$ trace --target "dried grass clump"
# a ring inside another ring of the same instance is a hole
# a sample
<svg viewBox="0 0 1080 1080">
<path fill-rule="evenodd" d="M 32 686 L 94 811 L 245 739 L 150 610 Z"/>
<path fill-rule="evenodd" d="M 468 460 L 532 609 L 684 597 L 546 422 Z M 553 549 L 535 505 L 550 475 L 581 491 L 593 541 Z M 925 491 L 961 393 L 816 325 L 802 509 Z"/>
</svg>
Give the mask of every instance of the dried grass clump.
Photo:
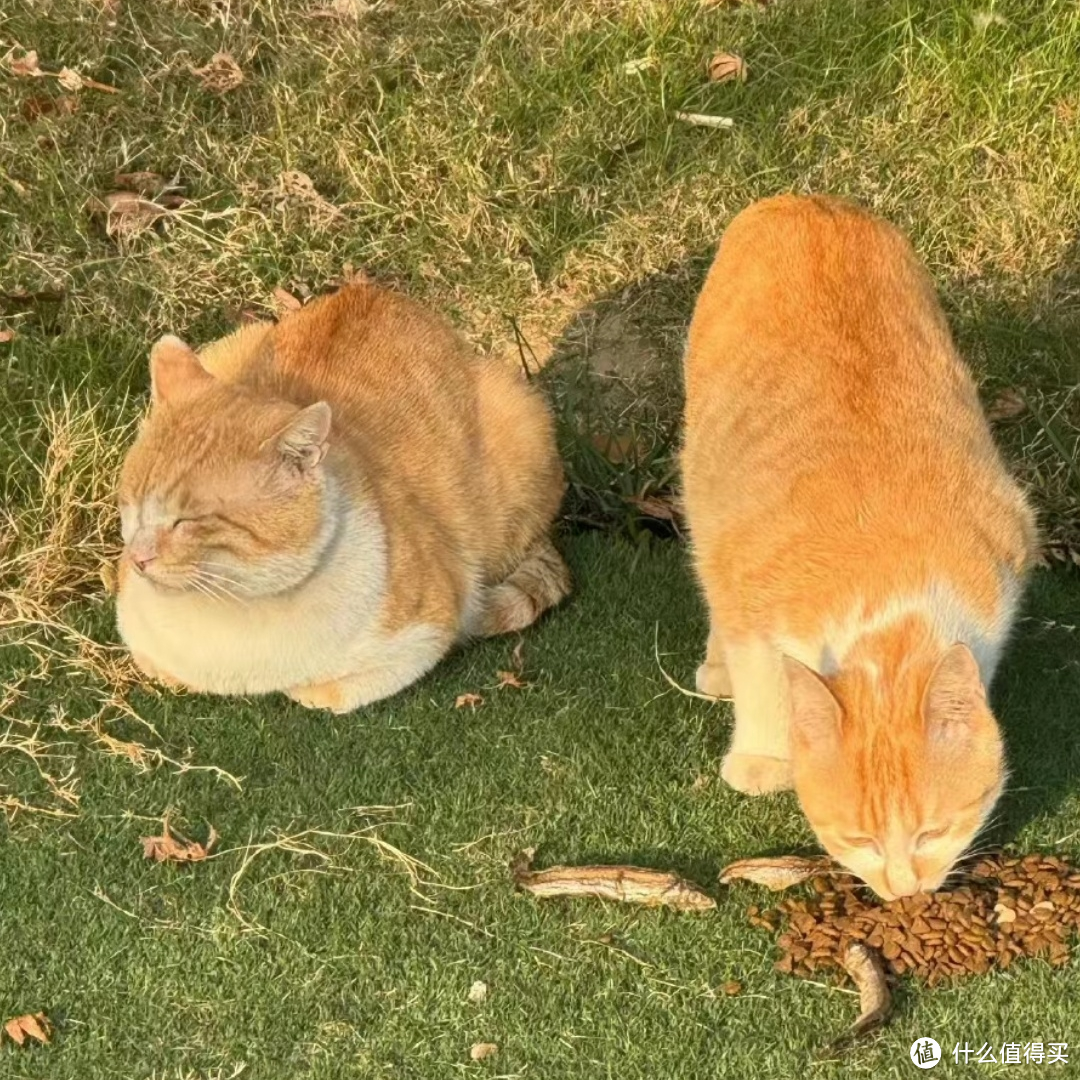
<svg viewBox="0 0 1080 1080">
<path fill-rule="evenodd" d="M 94 607 L 108 603 L 119 534 L 112 487 L 135 422 L 112 419 L 124 410 L 66 396 L 60 402 L 43 404 L 36 417 L 41 443 L 21 448 L 26 480 L 17 496 L 19 508 L 8 507 L 0 528 L 0 637 L 6 661 L 0 688 L 0 762 L 11 757 L 0 776 L 0 806 L 10 819 L 23 811 L 56 816 L 73 816 L 79 800 L 74 753 L 80 743 L 125 758 L 142 770 L 165 762 L 183 771 L 203 767 L 170 758 L 159 747 L 127 738 L 113 727 L 123 719 L 142 727 L 157 742 L 157 734 L 129 702 L 133 688 L 150 689 L 120 644 L 98 639 L 87 626 Z M 65 687 L 77 688 L 77 706 L 66 701 Z M 44 692 L 57 691 L 57 699 L 43 702 Z M 234 782 L 229 774 L 208 767 Z"/>
</svg>

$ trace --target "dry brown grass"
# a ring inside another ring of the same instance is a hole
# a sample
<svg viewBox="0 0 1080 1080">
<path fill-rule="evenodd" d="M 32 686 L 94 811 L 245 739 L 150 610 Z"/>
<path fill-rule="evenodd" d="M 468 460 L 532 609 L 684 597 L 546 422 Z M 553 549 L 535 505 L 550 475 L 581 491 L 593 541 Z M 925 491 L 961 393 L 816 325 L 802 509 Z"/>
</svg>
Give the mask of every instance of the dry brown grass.
<svg viewBox="0 0 1080 1080">
<path fill-rule="evenodd" d="M 20 509 L 9 511 L 4 526 L 0 580 L 0 639 L 14 662 L 7 665 L 0 691 L 0 719 L 6 730 L 0 741 L 0 752 L 21 755 L 36 774 L 35 794 L 0 786 L 0 804 L 9 816 L 32 811 L 59 817 L 73 813 L 79 801 L 74 749 L 84 744 L 127 759 L 138 769 L 166 763 L 182 770 L 209 767 L 171 759 L 160 746 L 126 737 L 111 729 L 121 720 L 141 727 L 152 742 L 159 742 L 156 732 L 131 704 L 132 690 L 151 690 L 119 643 L 104 641 L 88 626 L 87 607 L 100 609 L 110 603 L 109 584 L 117 549 L 118 525 L 112 486 L 134 422 L 109 419 L 116 414 L 85 398 L 64 397 L 57 403 L 45 403 L 38 416 L 47 445 L 41 464 L 29 459 L 32 488 Z M 52 700 L 52 687 L 67 681 L 79 688 L 80 709 L 76 713 L 61 694 Z"/>
</svg>

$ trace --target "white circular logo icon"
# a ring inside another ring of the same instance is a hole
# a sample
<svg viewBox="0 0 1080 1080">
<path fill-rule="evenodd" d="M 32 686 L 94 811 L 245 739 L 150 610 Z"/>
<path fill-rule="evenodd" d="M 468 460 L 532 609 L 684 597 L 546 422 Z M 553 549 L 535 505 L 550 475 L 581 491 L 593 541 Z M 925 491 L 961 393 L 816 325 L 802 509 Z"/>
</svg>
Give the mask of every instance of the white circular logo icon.
<svg viewBox="0 0 1080 1080">
<path fill-rule="evenodd" d="M 929 1069 L 935 1067 L 941 1059 L 941 1048 L 934 1038 L 922 1037 L 913 1042 L 910 1049 L 910 1058 L 914 1065 L 921 1069 Z"/>
</svg>

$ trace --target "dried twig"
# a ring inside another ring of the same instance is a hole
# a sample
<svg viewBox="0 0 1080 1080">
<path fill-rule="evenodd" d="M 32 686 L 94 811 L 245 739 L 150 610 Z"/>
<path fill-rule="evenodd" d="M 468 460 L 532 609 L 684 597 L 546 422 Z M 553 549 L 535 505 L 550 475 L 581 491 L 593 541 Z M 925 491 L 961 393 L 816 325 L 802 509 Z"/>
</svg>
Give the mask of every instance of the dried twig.
<svg viewBox="0 0 1080 1080">
<path fill-rule="evenodd" d="M 654 656 L 658 667 L 662 676 L 672 687 L 685 696 L 707 701 L 714 702 L 720 699 L 695 691 L 690 690 L 680 685 L 665 669 L 661 663 L 658 643 L 659 621 L 654 626 Z"/>
<path fill-rule="evenodd" d="M 695 113 L 679 112 L 675 113 L 676 119 L 694 126 L 707 127 L 719 129 L 731 129 L 734 125 L 734 118 Z"/>
</svg>

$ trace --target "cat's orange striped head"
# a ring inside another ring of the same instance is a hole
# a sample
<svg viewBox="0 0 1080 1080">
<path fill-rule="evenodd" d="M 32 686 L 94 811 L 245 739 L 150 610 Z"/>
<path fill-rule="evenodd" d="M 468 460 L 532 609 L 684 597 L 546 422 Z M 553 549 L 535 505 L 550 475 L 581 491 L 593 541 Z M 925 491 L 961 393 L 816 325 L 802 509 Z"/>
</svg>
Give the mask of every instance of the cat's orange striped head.
<svg viewBox="0 0 1080 1080">
<path fill-rule="evenodd" d="M 928 662 L 881 659 L 880 665 L 858 664 L 828 684 L 815 673 L 792 660 L 786 661 L 792 701 L 791 753 L 795 787 L 805 814 L 826 851 L 886 899 L 937 889 L 980 830 L 1003 789 L 1005 773 L 999 728 L 988 706 L 975 657 L 965 645 L 954 645 Z"/>
<path fill-rule="evenodd" d="M 258 398 L 240 388 L 222 383 L 203 369 L 196 354 L 178 338 L 166 336 L 151 351 L 152 405 L 138 438 L 125 459 L 118 488 L 125 556 L 133 570 L 163 589 L 199 591 L 209 596 L 242 598 L 277 593 L 295 585 L 313 572 L 331 532 L 323 461 L 328 445 L 331 414 L 323 401 L 302 409 L 288 403 Z"/>
</svg>

